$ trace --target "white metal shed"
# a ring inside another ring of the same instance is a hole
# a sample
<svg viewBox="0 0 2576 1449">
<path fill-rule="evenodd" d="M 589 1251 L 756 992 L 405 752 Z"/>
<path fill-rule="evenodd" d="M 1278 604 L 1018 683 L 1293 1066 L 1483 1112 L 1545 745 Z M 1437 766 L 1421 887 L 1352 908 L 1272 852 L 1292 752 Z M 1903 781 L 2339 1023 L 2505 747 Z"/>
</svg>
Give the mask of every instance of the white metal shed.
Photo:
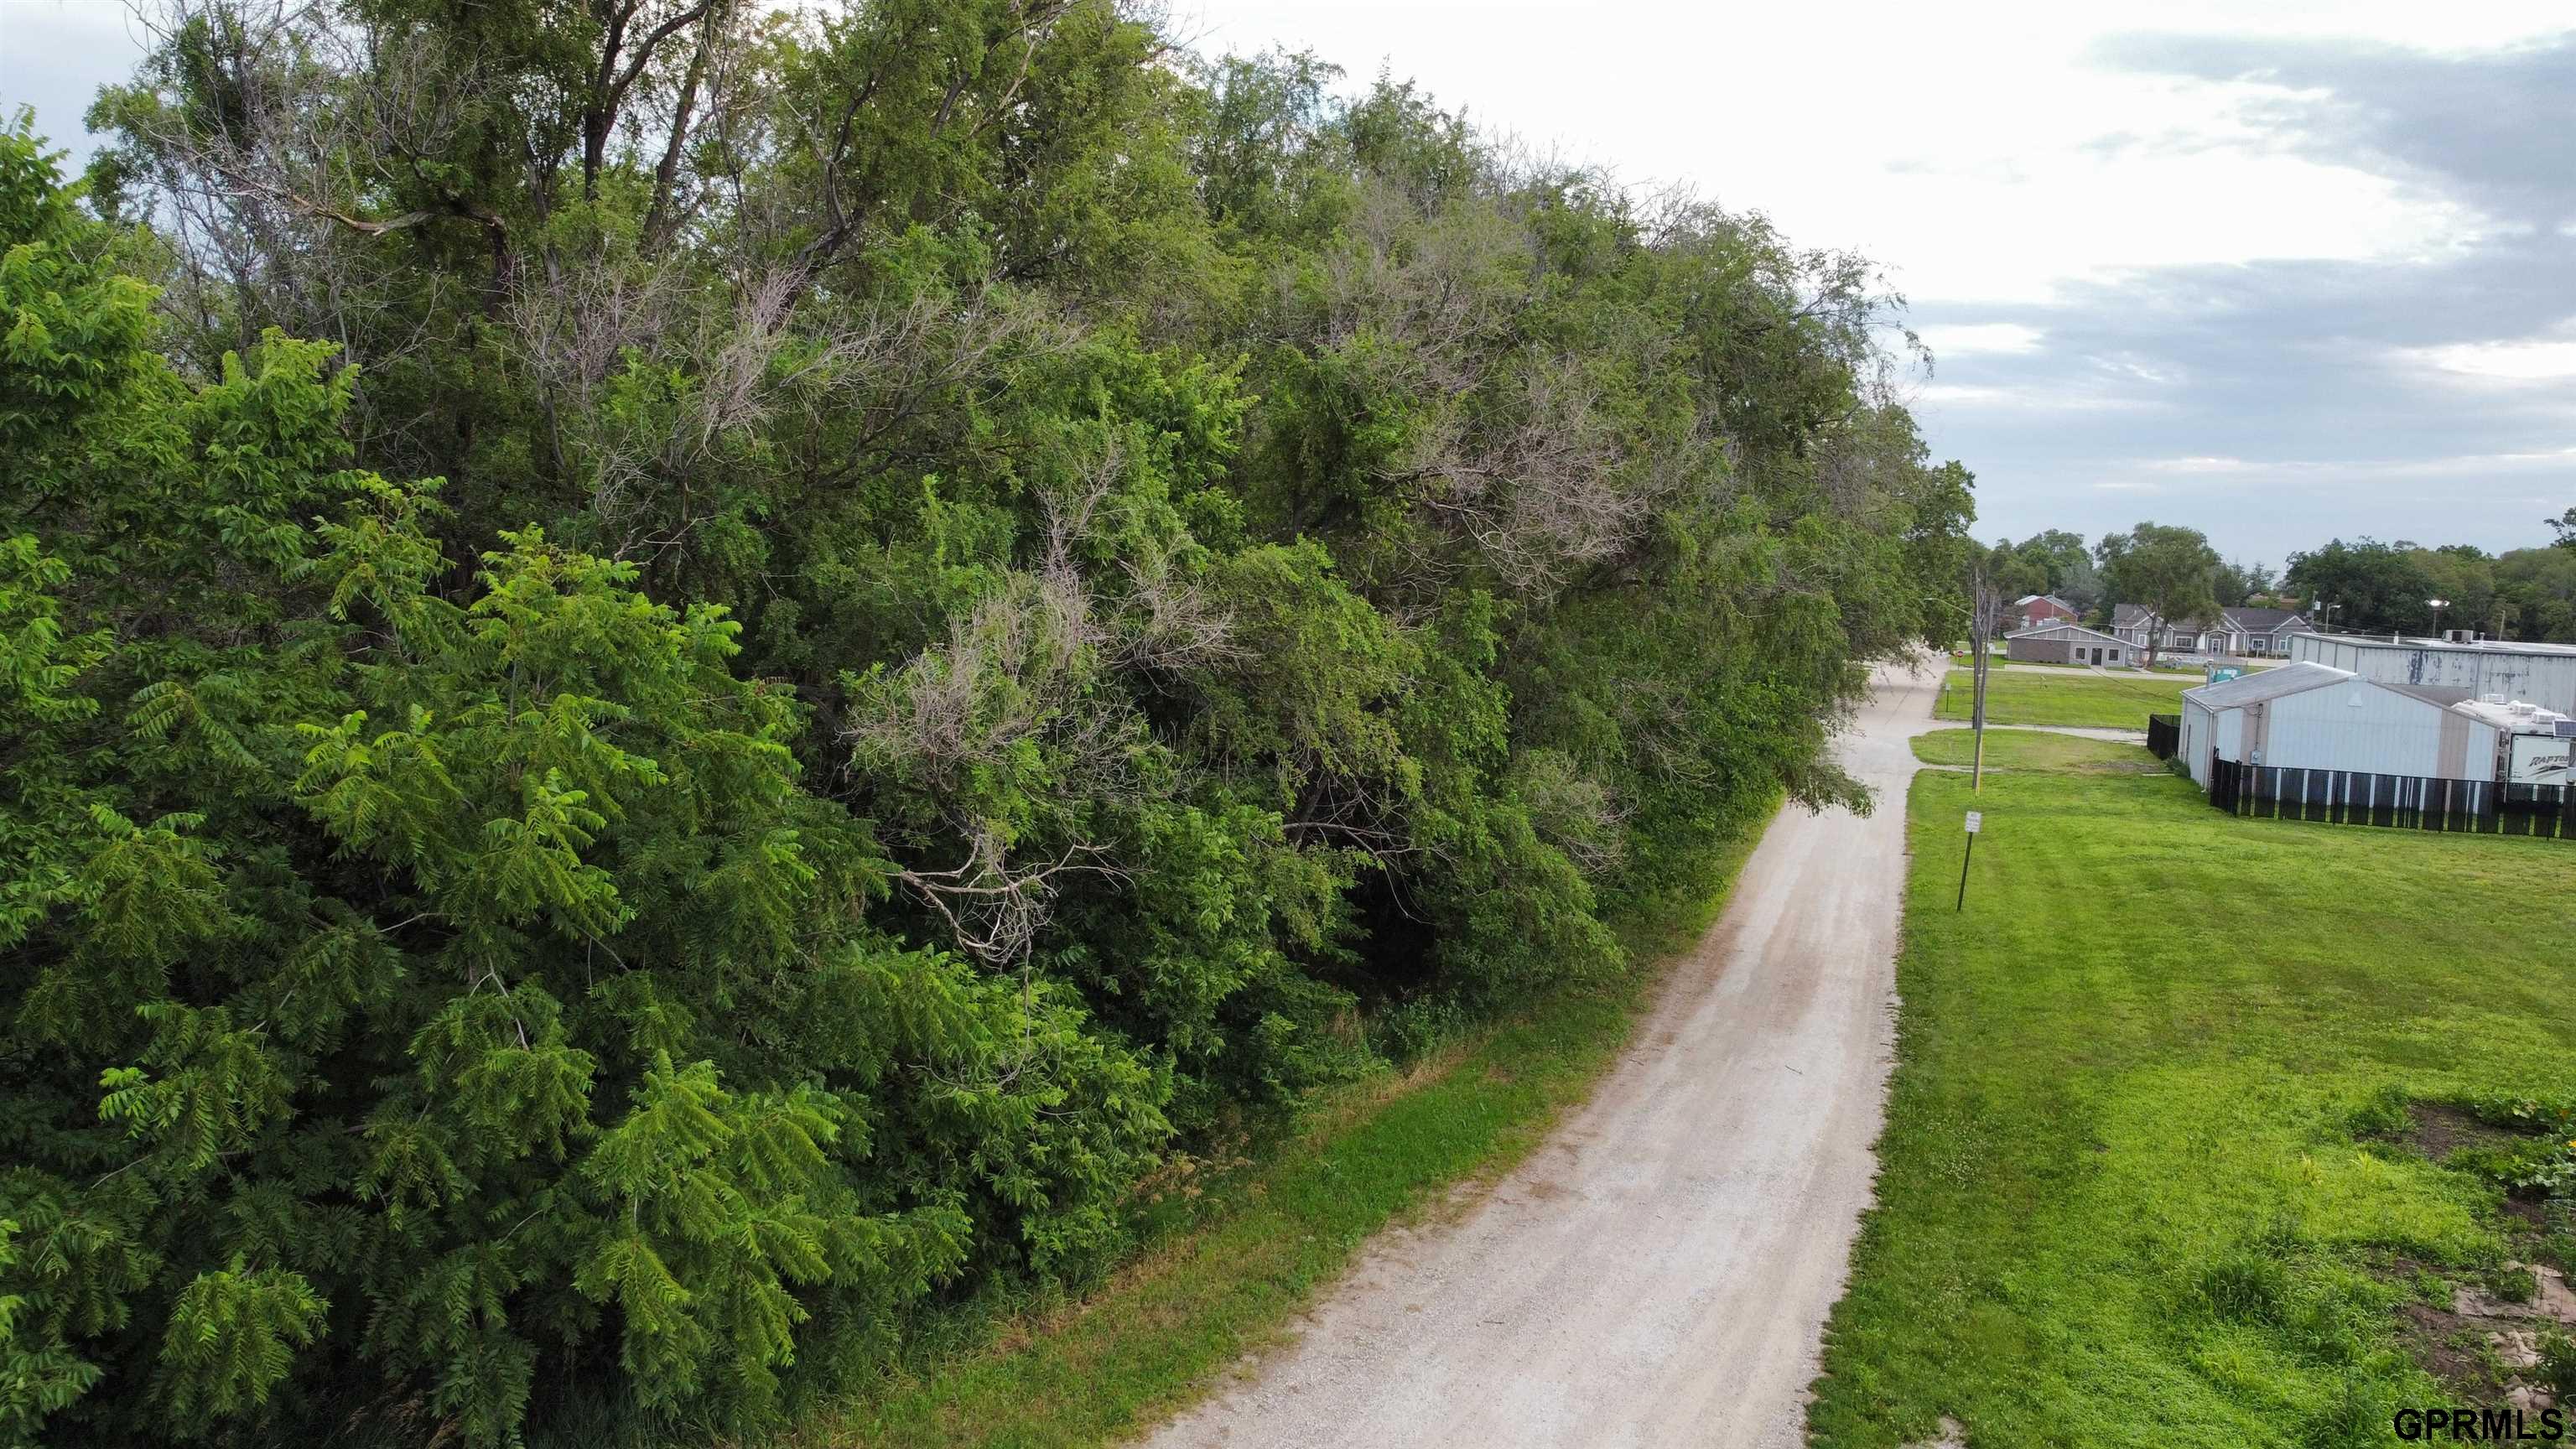
<svg viewBox="0 0 2576 1449">
<path fill-rule="evenodd" d="M 2450 707 L 2468 696 L 2462 689 L 2376 682 L 2323 664 L 2303 662 L 2185 691 L 2180 750 L 2194 781 L 2206 789 L 2212 757 L 2255 765 L 2471 780 L 2493 779 L 2496 729 Z"/>
</svg>

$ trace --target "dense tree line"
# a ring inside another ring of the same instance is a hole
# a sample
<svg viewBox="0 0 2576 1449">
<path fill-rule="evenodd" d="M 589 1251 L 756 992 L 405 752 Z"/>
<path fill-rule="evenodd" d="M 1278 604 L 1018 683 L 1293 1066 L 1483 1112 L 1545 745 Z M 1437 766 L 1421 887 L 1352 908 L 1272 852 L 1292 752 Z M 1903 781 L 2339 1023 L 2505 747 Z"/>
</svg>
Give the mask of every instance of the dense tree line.
<svg viewBox="0 0 2576 1449">
<path fill-rule="evenodd" d="M 1097 0 L 892 0 L 781 16 L 718 0 L 341 0 L 288 7 L 192 0 L 162 13 L 149 64 L 92 113 L 115 140 L 72 187 L 24 125 L 0 146 L 0 1060 L 0 1442 L 510 1442 L 574 1415 L 748 1429 L 885 1355 L 922 1310 L 1094 1272 L 1122 1247 L 1128 1193 L 1170 1153 L 1419 1044 L 1441 1024 L 1628 969 L 1612 927 L 1693 899 L 1716 849 L 1774 799 L 1859 802 L 1823 749 L 1874 658 L 1955 630 L 1970 480 L 1927 459 L 1875 343 L 1894 303 L 1858 258 L 1793 248 L 1759 220 L 1517 159 L 1401 84 L 1356 93 L 1307 56 L 1199 62 L 1146 19 Z"/>
<path fill-rule="evenodd" d="M 2332 623 L 2338 629 L 2423 635 L 2437 627 L 2471 629 L 2502 640 L 2576 643 L 2576 549 L 2540 545 L 2492 554 L 2471 545 L 2424 546 L 2404 541 L 2386 543 L 2364 538 L 2348 542 L 2338 538 L 2319 548 L 2292 555 L 2281 586 L 2284 594 L 2333 605 Z"/>
<path fill-rule="evenodd" d="M 2080 535 L 2058 529 L 1976 548 L 1971 553 L 2006 597 L 2053 593 L 2094 623 L 2106 622 L 2115 604 L 2134 603 L 2176 619 L 2190 619 L 2248 604 L 2305 610 L 2339 630 L 2422 635 L 2439 626 L 2473 629 L 2503 640 L 2576 643 L 2576 509 L 2564 518 L 2548 522 L 2558 535 L 2554 544 L 2489 553 L 2474 546 L 2335 539 L 2316 549 L 2291 553 L 2286 568 L 2224 559 L 2196 529 L 2150 523 L 2104 537 L 2088 549 Z"/>
</svg>

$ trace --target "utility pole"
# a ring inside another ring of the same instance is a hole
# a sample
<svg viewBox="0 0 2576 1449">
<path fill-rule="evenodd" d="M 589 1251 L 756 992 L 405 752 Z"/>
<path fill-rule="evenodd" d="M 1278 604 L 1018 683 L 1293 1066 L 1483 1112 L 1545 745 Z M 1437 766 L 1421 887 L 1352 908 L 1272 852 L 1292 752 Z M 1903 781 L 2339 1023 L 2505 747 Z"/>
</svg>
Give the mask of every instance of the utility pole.
<svg viewBox="0 0 2576 1449">
<path fill-rule="evenodd" d="M 1973 689 L 1972 712 L 1973 749 L 1972 754 L 1972 793 L 1981 793 L 1982 781 L 1983 734 L 1985 729 L 1989 647 L 2000 618 L 2001 596 L 1987 572 L 1983 559 L 1971 565 L 1970 585 L 1972 612 L 1970 633 Z"/>
</svg>

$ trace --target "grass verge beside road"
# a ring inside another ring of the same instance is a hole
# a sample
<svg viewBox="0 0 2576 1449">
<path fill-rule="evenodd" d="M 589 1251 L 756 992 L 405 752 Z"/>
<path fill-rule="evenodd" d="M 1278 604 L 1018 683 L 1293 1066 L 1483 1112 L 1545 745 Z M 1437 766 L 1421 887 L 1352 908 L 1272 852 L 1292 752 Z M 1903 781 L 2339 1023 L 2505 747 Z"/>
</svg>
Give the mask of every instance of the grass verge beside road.
<svg viewBox="0 0 2576 1449">
<path fill-rule="evenodd" d="M 2392 1100 L 2568 1090 L 2576 1015 L 2576 932 L 2564 905 L 2576 848 L 2557 842 L 2244 820 L 2217 813 L 2172 775 L 2033 768 L 2000 772 L 1972 802 L 1985 814 L 1963 913 L 1954 914 L 1967 779 L 1928 771 L 1913 785 L 1898 1051 L 1875 1206 L 1865 1221 L 1847 1296 L 1834 1312 L 1810 1427 L 1824 1449 L 1879 1449 L 1933 1437 L 1946 1414 L 1978 1449 L 2018 1446 L 2312 1446 L 2389 1443 L 2393 1408 L 2471 1401 L 2418 1368 L 2405 1328 L 2450 1304 L 2448 1283 L 2497 1269 L 2504 1249 L 2497 1189 L 2366 1126 Z"/>
<path fill-rule="evenodd" d="M 2178 712 L 2182 690 L 2200 682 L 2200 676 L 2076 674 L 2070 671 L 2028 670 L 2012 673 L 1989 673 L 1986 717 L 1989 723 L 2114 728 L 2145 731 L 2149 712 Z M 1971 671 L 1956 668 L 1947 674 L 1934 709 L 1935 718 L 1965 721 L 1971 717 L 1973 686 Z"/>
<path fill-rule="evenodd" d="M 1634 927 L 1626 944 L 1647 967 L 1620 990 L 1553 998 L 1414 1069 L 1322 1095 L 1295 1132 L 1236 1176 L 1210 1186 L 1192 1223 L 1164 1234 L 1098 1291 L 1006 1320 L 972 1344 L 937 1354 L 781 1442 L 783 1449 L 938 1449 L 947 1446 L 1071 1449 L 1119 1441 L 1152 1425 L 1213 1387 L 1241 1357 L 1275 1342 L 1288 1320 L 1343 1271 L 1362 1244 L 1390 1223 L 1424 1213 L 1458 1183 L 1497 1178 L 1518 1163 L 1613 1062 L 1672 962 L 1704 936 L 1769 818 L 1767 812 L 1714 868 L 1707 897 L 1651 927 Z"/>
<path fill-rule="evenodd" d="M 2134 774 L 2163 772 L 2164 766 L 2140 745 L 2020 728 L 1989 728 L 1986 741 L 1985 766 L 1986 770 L 2058 770 Z M 1909 742 L 1917 759 L 1929 765 L 1947 768 L 1966 768 L 1971 764 L 1974 730 L 1944 728 L 1917 735 Z"/>
</svg>

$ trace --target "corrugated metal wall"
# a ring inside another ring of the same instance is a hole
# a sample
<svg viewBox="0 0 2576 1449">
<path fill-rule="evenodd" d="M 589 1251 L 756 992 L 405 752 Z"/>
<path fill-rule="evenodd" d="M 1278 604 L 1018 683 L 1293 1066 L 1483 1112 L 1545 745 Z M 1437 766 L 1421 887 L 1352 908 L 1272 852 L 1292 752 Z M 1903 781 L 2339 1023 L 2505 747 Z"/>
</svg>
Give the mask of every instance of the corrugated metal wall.
<svg viewBox="0 0 2576 1449">
<path fill-rule="evenodd" d="M 2178 752 L 2185 761 L 2190 778 L 2205 791 L 2209 784 L 2208 772 L 2213 740 L 2213 711 L 2187 698 L 2183 702 L 2181 736 Z"/>
<path fill-rule="evenodd" d="M 2439 705 L 2357 679 L 2266 701 L 2259 721 L 2246 711 L 2251 732 L 2240 753 L 2227 751 L 2224 724 L 2221 728 L 2221 754 L 2246 762 L 2289 768 L 2341 770 L 2454 779 L 2493 779 L 2496 731 Z"/>
<path fill-rule="evenodd" d="M 2305 634 L 2291 636 L 2289 657 L 2344 668 L 2371 680 L 2468 689 L 2474 694 L 2498 693 L 2566 713 L 2576 713 L 2576 654 L 2524 654 L 2505 651 L 2398 645 L 2343 636 Z"/>
</svg>

